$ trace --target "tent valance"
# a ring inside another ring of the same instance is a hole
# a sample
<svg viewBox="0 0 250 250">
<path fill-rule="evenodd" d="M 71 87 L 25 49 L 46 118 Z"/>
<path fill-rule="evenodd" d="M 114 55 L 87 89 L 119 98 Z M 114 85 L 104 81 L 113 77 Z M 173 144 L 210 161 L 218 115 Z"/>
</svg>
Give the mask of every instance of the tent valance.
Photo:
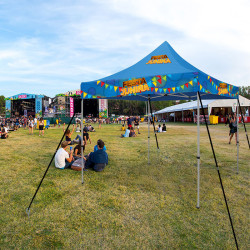
<svg viewBox="0 0 250 250">
<path fill-rule="evenodd" d="M 220 99 L 237 98 L 239 89 L 235 86 L 220 81 L 204 73 L 187 62 L 178 55 L 166 41 L 161 46 L 140 61 L 134 65 L 122 71 L 110 76 L 94 81 L 81 83 L 82 99 L 111 99 L 134 100 L 146 101 L 149 95 L 152 101 L 173 100 L 194 100 L 198 97 L 196 95 L 198 90 L 200 92 L 202 99 Z"/>
</svg>

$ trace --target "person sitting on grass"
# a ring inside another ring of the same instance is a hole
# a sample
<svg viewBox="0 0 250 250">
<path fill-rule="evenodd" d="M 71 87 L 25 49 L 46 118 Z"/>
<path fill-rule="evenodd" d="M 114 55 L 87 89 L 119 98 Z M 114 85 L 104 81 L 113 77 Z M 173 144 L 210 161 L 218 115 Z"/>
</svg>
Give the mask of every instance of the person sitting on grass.
<svg viewBox="0 0 250 250">
<path fill-rule="evenodd" d="M 104 150 L 104 143 L 102 140 L 98 140 L 98 145 L 97 143 L 98 149 L 98 150 L 94 152 L 91 152 L 88 157 L 85 165 L 85 169 L 92 169 L 97 172 L 103 171 L 105 167 L 108 163 L 108 155 Z"/>
<path fill-rule="evenodd" d="M 160 124 L 158 126 L 158 133 L 161 133 L 162 132 L 162 128 Z"/>
<path fill-rule="evenodd" d="M 128 137 L 129 137 L 130 132 L 130 128 L 127 128 L 125 132 L 125 134 L 121 134 L 121 138 Z"/>
<path fill-rule="evenodd" d="M 70 152 L 70 155 L 66 150 L 69 144 L 68 145 L 68 141 L 64 141 L 61 143 L 61 147 L 57 152 L 55 156 L 55 167 L 59 169 L 64 169 L 71 168 L 71 166 L 73 162 L 73 148 Z"/>
<path fill-rule="evenodd" d="M 98 145 L 99 141 L 103 141 L 100 139 L 97 141 L 97 145 L 94 146 L 94 152 L 98 150 Z M 104 145 L 103 150 L 106 151 L 106 147 L 104 143 Z"/>
<path fill-rule="evenodd" d="M 9 136 L 5 127 L 3 127 L 1 133 L 1 139 L 7 139 Z"/>
<path fill-rule="evenodd" d="M 126 129 L 124 123 L 121 128 L 121 131 L 125 131 Z"/>
<path fill-rule="evenodd" d="M 88 128 L 86 127 L 84 127 L 83 132 L 83 140 L 85 141 L 85 145 L 87 145 L 87 144 L 88 139 L 91 145 L 91 139 L 88 133 Z"/>
<path fill-rule="evenodd" d="M 131 127 L 130 130 L 129 137 L 136 137 L 136 135 L 135 131 L 133 127 Z"/>
<path fill-rule="evenodd" d="M 167 131 L 166 126 L 164 123 L 162 127 L 162 132 L 166 132 Z"/>
<path fill-rule="evenodd" d="M 81 150 L 81 140 L 79 140 L 79 143 L 75 146 L 73 156 L 74 154 L 74 158 L 75 160 L 80 158 L 82 157 Z M 83 141 L 83 153 L 85 150 L 85 141 Z M 86 160 L 86 159 L 83 155 L 84 160 Z"/>
</svg>

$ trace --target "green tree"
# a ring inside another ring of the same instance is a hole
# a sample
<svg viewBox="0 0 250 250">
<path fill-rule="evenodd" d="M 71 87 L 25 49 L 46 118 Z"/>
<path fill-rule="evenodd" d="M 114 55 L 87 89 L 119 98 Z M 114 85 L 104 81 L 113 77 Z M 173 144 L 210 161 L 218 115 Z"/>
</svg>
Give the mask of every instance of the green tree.
<svg viewBox="0 0 250 250">
<path fill-rule="evenodd" d="M 250 99 L 250 86 L 241 86 L 243 87 L 239 87 L 239 94 L 244 97 Z"/>
<path fill-rule="evenodd" d="M 5 112 L 5 98 L 2 94 L 0 97 L 0 114 L 4 114 Z"/>
</svg>

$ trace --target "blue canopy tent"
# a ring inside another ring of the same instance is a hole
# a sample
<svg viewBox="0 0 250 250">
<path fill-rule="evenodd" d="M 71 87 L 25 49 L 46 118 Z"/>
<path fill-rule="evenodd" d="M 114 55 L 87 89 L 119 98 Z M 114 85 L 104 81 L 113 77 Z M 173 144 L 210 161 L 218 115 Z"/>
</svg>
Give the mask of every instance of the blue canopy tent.
<svg viewBox="0 0 250 250">
<path fill-rule="evenodd" d="M 81 83 L 82 113 L 82 122 L 83 120 L 83 99 L 112 99 L 127 100 L 148 101 L 148 108 L 152 115 L 151 101 L 174 100 L 197 100 L 197 117 L 200 117 L 199 101 L 203 111 L 204 119 L 205 115 L 201 99 L 225 99 L 229 98 L 238 99 L 239 93 L 239 88 L 216 79 L 196 68 L 180 57 L 168 43 L 165 42 L 137 63 L 130 67 L 112 75 L 93 81 Z M 199 118 L 197 124 L 197 208 L 200 208 L 199 194 L 200 172 L 200 145 Z M 223 193 L 236 244 L 237 242 L 222 182 L 208 127 L 206 123 L 208 133 Z M 82 184 L 83 182 L 83 159 L 82 161 Z M 159 150 L 156 133 L 155 132 L 156 142 Z M 148 131 L 148 137 L 151 135 Z M 149 129 L 149 121 L 148 126 Z"/>
<path fill-rule="evenodd" d="M 176 53 L 169 43 L 165 42 L 137 63 L 130 67 L 112 75 L 104 78 L 93 81 L 81 83 L 81 96 L 82 100 L 87 99 L 109 99 L 130 100 L 147 101 L 149 111 L 151 101 L 173 100 L 197 100 L 197 108 L 199 116 L 199 99 L 198 94 L 203 99 L 218 99 L 237 98 L 239 94 L 239 88 L 235 86 L 220 81 L 208 75 L 191 65 Z M 199 207 L 199 169 L 200 163 L 199 134 L 199 120 L 197 123 L 198 130 L 197 143 L 198 147 L 197 152 L 198 178 L 198 184 L 197 207 Z M 159 150 L 156 133 L 155 132 L 156 142 Z M 82 116 L 83 114 L 83 103 L 82 105 Z"/>
</svg>

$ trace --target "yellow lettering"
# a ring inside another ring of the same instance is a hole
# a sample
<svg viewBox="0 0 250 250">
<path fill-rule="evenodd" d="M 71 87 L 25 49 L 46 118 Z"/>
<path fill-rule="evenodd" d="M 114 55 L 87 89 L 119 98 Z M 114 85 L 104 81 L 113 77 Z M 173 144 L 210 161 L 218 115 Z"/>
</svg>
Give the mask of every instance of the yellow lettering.
<svg viewBox="0 0 250 250">
<path fill-rule="evenodd" d="M 145 86 L 144 87 L 143 91 L 149 91 L 149 88 L 147 84 L 145 84 L 141 86 Z"/>
<path fill-rule="evenodd" d="M 127 94 L 125 93 L 126 91 L 123 87 L 122 90 L 121 95 L 123 96 Z"/>
</svg>

